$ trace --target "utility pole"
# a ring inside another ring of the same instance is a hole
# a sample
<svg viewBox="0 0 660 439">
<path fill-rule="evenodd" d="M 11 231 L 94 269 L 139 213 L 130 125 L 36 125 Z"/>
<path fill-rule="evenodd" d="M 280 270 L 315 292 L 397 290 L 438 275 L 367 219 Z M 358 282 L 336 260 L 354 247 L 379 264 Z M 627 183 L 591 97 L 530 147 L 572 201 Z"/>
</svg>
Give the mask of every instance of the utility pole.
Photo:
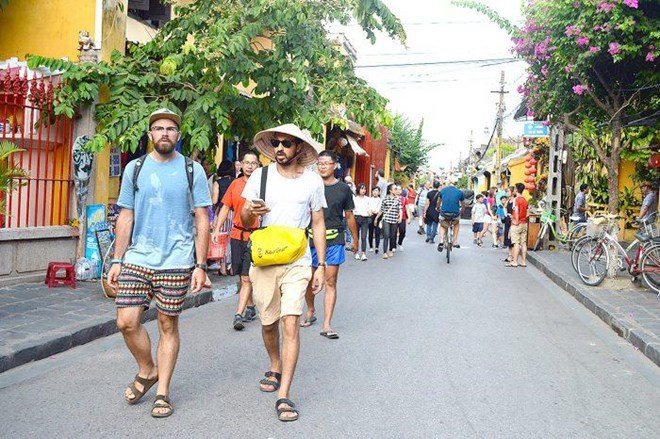
<svg viewBox="0 0 660 439">
<path fill-rule="evenodd" d="M 474 143 L 473 136 L 473 130 L 470 131 L 469 146 L 469 154 L 467 160 L 466 173 L 468 177 L 468 187 L 469 189 L 472 185 L 473 162 L 474 161 L 473 154 L 473 141 Z"/>
<path fill-rule="evenodd" d="M 500 95 L 499 99 L 497 115 L 497 128 L 496 151 L 495 171 L 497 174 L 497 181 L 498 187 L 500 182 L 500 170 L 502 157 L 501 150 L 503 139 L 502 140 L 503 122 L 504 112 L 505 108 L 504 103 L 504 95 L 509 92 L 504 90 L 505 82 L 505 75 L 504 71 L 501 71 L 500 86 L 500 91 L 491 91 L 491 93 L 497 93 Z"/>
</svg>

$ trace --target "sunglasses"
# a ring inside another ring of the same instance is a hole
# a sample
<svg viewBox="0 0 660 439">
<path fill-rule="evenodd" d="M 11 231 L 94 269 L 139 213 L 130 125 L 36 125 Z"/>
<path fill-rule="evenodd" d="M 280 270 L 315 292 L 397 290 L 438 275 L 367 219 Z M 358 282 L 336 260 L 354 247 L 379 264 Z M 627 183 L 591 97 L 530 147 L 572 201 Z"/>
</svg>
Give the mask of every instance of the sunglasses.
<svg viewBox="0 0 660 439">
<path fill-rule="evenodd" d="M 270 142 L 273 148 L 277 148 L 280 144 L 285 148 L 290 148 L 300 143 L 299 141 L 285 140 L 281 140 L 274 138 L 270 140 Z"/>
</svg>

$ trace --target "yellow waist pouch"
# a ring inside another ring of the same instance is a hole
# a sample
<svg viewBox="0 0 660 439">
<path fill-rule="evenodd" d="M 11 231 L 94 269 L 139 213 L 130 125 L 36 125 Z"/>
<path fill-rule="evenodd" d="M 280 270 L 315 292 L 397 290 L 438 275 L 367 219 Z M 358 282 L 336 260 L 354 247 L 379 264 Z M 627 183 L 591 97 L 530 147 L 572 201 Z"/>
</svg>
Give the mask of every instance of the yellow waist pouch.
<svg viewBox="0 0 660 439">
<path fill-rule="evenodd" d="M 304 229 L 295 228 L 283 226 L 272 225 L 252 232 L 250 236 L 251 254 L 252 262 L 256 267 L 289 264 L 299 259 L 305 254 L 307 246 L 307 237 Z"/>
</svg>

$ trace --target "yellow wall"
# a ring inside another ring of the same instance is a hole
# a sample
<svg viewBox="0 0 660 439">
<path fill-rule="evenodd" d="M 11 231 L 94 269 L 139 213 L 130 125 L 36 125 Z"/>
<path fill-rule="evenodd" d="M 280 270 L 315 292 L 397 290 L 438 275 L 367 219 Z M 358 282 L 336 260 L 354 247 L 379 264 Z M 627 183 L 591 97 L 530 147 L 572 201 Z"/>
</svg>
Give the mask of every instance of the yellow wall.
<svg viewBox="0 0 660 439">
<path fill-rule="evenodd" d="M 525 163 L 526 159 L 524 157 L 516 159 L 510 161 L 507 166 L 510 172 L 510 176 L 509 185 L 514 185 L 519 182 L 524 183 L 525 178 L 528 177 L 524 174 L 525 168 L 526 170 Z"/>
<path fill-rule="evenodd" d="M 102 23 L 102 49 L 99 55 L 99 59 L 103 61 L 110 61 L 111 54 L 115 49 L 124 54 L 126 38 L 126 10 L 127 0 L 121 0 L 117 1 L 104 1 Z M 109 177 L 110 145 L 107 145 L 102 152 L 96 153 L 94 158 L 96 170 L 95 177 L 95 181 L 94 202 L 102 204 L 115 203 L 118 197 L 120 177 Z M 103 90 L 98 101 L 103 102 L 108 99 L 107 90 Z M 123 12 L 117 8 L 119 1 L 124 2 L 124 6 Z"/>
<path fill-rule="evenodd" d="M 11 0 L 6 8 L 0 12 L 0 61 L 14 56 L 24 61 L 26 54 L 36 54 L 55 58 L 67 57 L 72 61 L 78 61 L 78 34 L 80 30 L 87 30 L 94 39 L 96 0 Z"/>
</svg>

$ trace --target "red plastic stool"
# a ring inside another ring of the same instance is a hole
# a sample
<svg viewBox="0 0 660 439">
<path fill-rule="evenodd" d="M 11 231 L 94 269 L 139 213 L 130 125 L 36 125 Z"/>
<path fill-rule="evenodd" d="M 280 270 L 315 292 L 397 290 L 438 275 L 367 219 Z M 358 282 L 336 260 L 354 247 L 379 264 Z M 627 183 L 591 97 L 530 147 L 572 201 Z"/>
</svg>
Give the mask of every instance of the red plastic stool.
<svg viewBox="0 0 660 439">
<path fill-rule="evenodd" d="M 72 264 L 65 262 L 50 262 L 47 270 L 45 282 L 48 286 L 50 288 L 57 285 L 70 285 L 72 288 L 76 289 L 75 270 Z M 65 277 L 57 277 L 57 272 L 61 270 L 65 270 Z"/>
</svg>

